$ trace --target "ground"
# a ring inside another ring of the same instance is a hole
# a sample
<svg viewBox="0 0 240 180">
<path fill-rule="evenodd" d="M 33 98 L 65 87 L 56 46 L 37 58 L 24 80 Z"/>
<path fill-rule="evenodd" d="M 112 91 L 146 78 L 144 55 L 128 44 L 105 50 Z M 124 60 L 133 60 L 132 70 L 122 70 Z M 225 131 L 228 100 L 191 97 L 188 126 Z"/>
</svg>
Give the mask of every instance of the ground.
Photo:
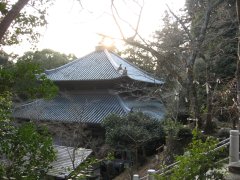
<svg viewBox="0 0 240 180">
<path fill-rule="evenodd" d="M 159 169 L 159 167 L 160 161 L 159 163 L 155 155 L 154 156 L 148 157 L 147 162 L 142 166 L 137 169 L 139 170 L 133 170 L 131 174 L 131 169 L 127 169 L 122 173 L 118 176 L 113 179 L 116 180 L 128 180 L 132 178 L 130 177 L 134 175 L 133 174 L 139 174 L 140 177 L 142 177 L 146 176 L 146 173 L 148 169 L 157 169 L 155 170 Z"/>
</svg>

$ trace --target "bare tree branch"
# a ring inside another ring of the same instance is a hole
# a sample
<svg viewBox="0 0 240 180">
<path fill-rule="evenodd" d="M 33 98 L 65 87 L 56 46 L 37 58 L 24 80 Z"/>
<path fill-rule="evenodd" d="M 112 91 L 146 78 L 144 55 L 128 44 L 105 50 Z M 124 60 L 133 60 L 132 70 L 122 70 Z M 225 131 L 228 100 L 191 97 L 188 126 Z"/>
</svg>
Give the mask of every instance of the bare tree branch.
<svg viewBox="0 0 240 180">
<path fill-rule="evenodd" d="M 123 37 L 124 40 L 125 38 L 125 37 L 122 29 L 119 23 L 118 22 L 114 12 L 114 9 L 116 13 L 119 18 L 119 15 L 117 9 L 114 4 L 114 0 L 112 0 L 111 3 L 111 9 L 113 18 L 120 32 L 122 37 Z"/>
<path fill-rule="evenodd" d="M 186 34 L 187 34 L 189 39 L 191 40 L 189 41 L 193 41 L 193 39 L 192 35 L 191 35 L 189 30 L 181 19 L 173 12 L 167 4 L 166 5 L 169 11 L 175 18 L 180 24 L 184 30 Z"/>
</svg>

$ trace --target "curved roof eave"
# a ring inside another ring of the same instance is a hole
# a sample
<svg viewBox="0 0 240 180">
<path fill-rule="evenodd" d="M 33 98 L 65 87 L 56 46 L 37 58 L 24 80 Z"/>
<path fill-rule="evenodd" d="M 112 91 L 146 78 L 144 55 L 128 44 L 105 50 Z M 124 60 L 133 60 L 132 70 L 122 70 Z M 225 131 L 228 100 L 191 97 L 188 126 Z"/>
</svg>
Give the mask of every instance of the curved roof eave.
<svg viewBox="0 0 240 180">
<path fill-rule="evenodd" d="M 12 116 L 19 119 L 40 120 L 64 122 L 79 122 L 89 124 L 98 124 L 102 122 L 102 120 L 110 114 L 113 113 L 120 115 L 124 115 L 128 113 L 128 109 L 122 103 L 117 95 L 106 93 L 92 94 L 88 93 L 78 94 L 66 94 L 60 95 L 52 100 L 48 100 L 40 99 L 20 106 L 15 108 Z"/>
</svg>

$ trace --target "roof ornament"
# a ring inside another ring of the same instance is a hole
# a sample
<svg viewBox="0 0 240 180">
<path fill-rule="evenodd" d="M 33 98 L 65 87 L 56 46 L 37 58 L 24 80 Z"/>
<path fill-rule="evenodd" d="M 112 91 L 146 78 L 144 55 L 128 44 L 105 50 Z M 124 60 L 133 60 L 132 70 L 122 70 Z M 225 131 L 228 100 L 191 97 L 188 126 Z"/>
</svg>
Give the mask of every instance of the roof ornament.
<svg viewBox="0 0 240 180">
<path fill-rule="evenodd" d="M 121 63 L 117 69 L 117 71 L 123 75 L 127 75 L 127 71 L 126 66 L 123 70 L 122 65 Z"/>
<path fill-rule="evenodd" d="M 122 65 L 121 63 L 117 69 L 117 71 L 123 70 L 122 69 Z"/>
<path fill-rule="evenodd" d="M 126 67 L 125 67 L 122 73 L 122 75 L 127 75 L 127 71 Z"/>
</svg>

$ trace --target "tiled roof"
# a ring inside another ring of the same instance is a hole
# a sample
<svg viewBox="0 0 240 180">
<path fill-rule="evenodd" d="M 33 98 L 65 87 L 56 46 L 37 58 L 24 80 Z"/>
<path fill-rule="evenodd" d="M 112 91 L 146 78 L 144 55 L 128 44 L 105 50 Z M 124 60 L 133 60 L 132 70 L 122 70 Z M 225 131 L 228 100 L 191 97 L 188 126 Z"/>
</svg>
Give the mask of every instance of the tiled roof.
<svg viewBox="0 0 240 180">
<path fill-rule="evenodd" d="M 110 61 L 108 61 L 108 58 L 104 51 L 98 51 L 90 54 L 82 58 L 76 60 L 60 67 L 52 70 L 47 70 L 46 73 L 48 78 L 54 81 L 67 81 L 72 80 L 70 81 L 79 80 L 104 80 L 120 78 L 121 76 L 114 68 Z"/>
<path fill-rule="evenodd" d="M 157 84 L 161 84 L 165 83 L 163 81 L 156 78 L 151 74 L 148 73 L 142 70 L 133 64 L 130 63 L 126 60 L 120 57 L 115 54 L 111 53 L 109 53 L 112 59 L 117 65 L 121 65 L 123 69 L 126 68 L 127 72 L 127 76 L 132 79 L 135 80 L 145 82 Z"/>
<path fill-rule="evenodd" d="M 81 81 L 104 80 L 109 80 L 121 78 L 127 76 L 134 80 L 146 82 L 159 84 L 163 84 L 163 81 L 156 79 L 151 75 L 145 72 L 134 65 L 130 63 L 113 53 L 103 50 L 105 51 L 96 51 L 92 53 L 74 61 L 55 69 L 45 71 L 48 78 L 54 81 Z M 127 71 L 124 71 L 125 67 Z"/>
<path fill-rule="evenodd" d="M 165 109 L 163 105 L 159 100 L 153 99 L 146 99 L 142 100 L 137 98 L 131 97 L 127 97 L 129 98 L 122 98 L 123 103 L 133 111 L 136 112 L 136 111 L 140 111 L 146 114 L 147 114 L 152 117 L 159 120 L 163 119 L 165 113 Z"/>
<path fill-rule="evenodd" d="M 95 123 L 101 123 L 103 119 L 112 113 L 120 115 L 125 115 L 127 112 L 127 110 L 122 103 L 119 97 L 115 95 L 107 94 L 108 93 L 103 94 L 81 94 L 61 95 L 51 100 L 40 99 L 36 101 L 21 106 L 16 108 L 13 113 L 13 117 L 18 118 L 36 120 L 48 120 L 53 121 L 72 122 Z"/>
<path fill-rule="evenodd" d="M 57 159 L 53 162 L 51 164 L 52 168 L 47 172 L 47 176 L 48 175 L 61 178 L 65 178 L 65 176 L 67 176 L 73 171 L 72 158 L 72 157 L 76 157 L 75 158 L 74 164 L 76 168 L 77 167 L 92 153 L 92 150 L 90 149 L 78 148 L 77 150 L 73 151 L 75 147 L 71 147 L 54 145 L 54 148 L 57 152 Z M 75 154 L 75 155 L 73 154 L 74 152 Z"/>
</svg>

